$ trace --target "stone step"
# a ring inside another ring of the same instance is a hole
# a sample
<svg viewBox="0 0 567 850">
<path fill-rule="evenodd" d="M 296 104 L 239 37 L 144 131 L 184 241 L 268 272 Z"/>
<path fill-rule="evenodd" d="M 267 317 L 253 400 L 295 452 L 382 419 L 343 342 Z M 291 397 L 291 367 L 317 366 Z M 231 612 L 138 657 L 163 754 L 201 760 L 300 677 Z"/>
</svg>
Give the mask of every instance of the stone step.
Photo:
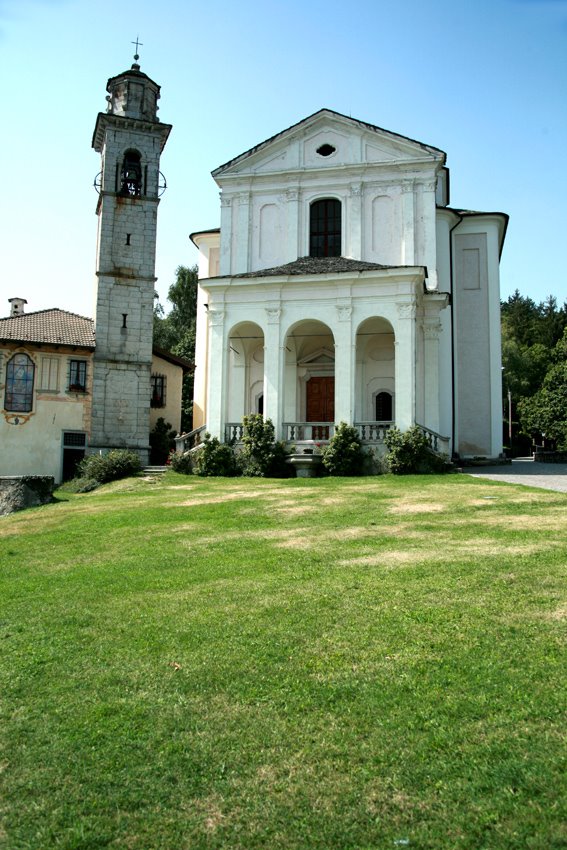
<svg viewBox="0 0 567 850">
<path fill-rule="evenodd" d="M 164 465 L 150 465 L 143 468 L 143 473 L 147 474 L 156 475 L 160 475 L 166 472 L 168 467 Z"/>
</svg>

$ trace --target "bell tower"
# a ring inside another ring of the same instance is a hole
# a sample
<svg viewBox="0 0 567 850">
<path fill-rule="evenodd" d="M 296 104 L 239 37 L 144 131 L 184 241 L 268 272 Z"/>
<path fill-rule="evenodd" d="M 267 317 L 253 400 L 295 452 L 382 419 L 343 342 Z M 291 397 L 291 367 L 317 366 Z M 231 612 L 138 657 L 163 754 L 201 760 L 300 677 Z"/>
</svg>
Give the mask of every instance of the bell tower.
<svg viewBox="0 0 567 850">
<path fill-rule="evenodd" d="M 101 154 L 102 170 L 95 183 L 99 196 L 96 212 L 98 217 L 95 326 L 96 342 L 94 361 L 90 454 L 114 448 L 126 448 L 138 452 L 143 463 L 148 463 L 149 449 L 150 376 L 151 374 L 157 215 L 160 191 L 160 157 L 172 126 L 161 123 L 157 117 L 160 87 L 140 70 L 137 54 L 131 69 L 107 80 L 107 111 L 98 115 L 92 141 L 93 148 Z"/>
</svg>

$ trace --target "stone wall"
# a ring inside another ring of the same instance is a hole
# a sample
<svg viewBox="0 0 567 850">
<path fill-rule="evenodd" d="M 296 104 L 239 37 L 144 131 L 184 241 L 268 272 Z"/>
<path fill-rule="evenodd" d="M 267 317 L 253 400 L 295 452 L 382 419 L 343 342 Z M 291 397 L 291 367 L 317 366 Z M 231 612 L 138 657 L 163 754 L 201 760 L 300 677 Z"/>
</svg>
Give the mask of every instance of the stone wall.
<svg viewBox="0 0 567 850">
<path fill-rule="evenodd" d="M 0 478 L 0 516 L 9 514 L 15 511 L 47 504 L 54 500 L 52 496 L 55 483 L 54 478 L 50 476 L 13 476 Z"/>
</svg>

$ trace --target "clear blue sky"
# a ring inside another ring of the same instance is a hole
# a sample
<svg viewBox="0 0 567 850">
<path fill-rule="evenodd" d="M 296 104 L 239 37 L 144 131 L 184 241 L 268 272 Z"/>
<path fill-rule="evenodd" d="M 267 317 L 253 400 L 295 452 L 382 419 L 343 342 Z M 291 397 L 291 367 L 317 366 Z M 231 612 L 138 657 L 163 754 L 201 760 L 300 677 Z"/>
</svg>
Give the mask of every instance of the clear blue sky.
<svg viewBox="0 0 567 850">
<path fill-rule="evenodd" d="M 567 0 L 289 0 L 285 2 L 164 0 L 159 3 L 143 0 L 0 0 L 0 73 L 3 84 L 2 179 L 0 207 L 1 258 L 0 315 L 8 314 L 8 297 L 27 297 L 29 311 L 56 306 L 92 316 L 96 226 L 94 179 L 101 166 L 90 145 L 97 112 L 105 110 L 106 79 L 130 67 L 138 34 L 142 69 L 163 87 L 159 117 L 174 126 L 161 163 L 169 185 L 158 211 L 157 287 L 163 304 L 177 265 L 195 263 L 196 253 L 187 234 L 219 224 L 218 189 L 209 174 L 214 167 L 325 106 L 446 150 L 451 171 L 451 202 L 456 207 L 509 213 L 510 224 L 501 265 L 501 291 L 504 299 L 516 289 L 538 301 L 553 293 L 561 304 L 567 297 L 567 278 L 563 250 L 567 237 Z"/>
</svg>

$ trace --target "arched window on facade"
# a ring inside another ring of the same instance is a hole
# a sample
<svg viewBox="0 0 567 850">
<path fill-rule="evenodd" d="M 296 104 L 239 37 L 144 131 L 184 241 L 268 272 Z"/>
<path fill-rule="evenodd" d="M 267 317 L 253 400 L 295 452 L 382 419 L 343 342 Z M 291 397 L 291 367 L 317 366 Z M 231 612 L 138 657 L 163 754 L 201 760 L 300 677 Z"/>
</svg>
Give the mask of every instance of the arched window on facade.
<svg viewBox="0 0 567 850">
<path fill-rule="evenodd" d="M 337 257 L 341 255 L 341 202 L 335 199 L 327 198 L 312 202 L 310 209 L 310 241 L 309 256 L 314 257 Z"/>
<path fill-rule="evenodd" d="M 392 421 L 393 408 L 392 401 L 392 396 L 389 392 L 384 391 L 377 393 L 375 398 L 376 412 L 375 419 L 379 422 Z"/>
<path fill-rule="evenodd" d="M 9 411 L 16 412 L 28 412 L 32 410 L 33 404 L 33 393 L 35 366 L 29 355 L 20 353 L 14 355 L 8 362 L 6 370 L 6 382 L 4 408 Z"/>
<path fill-rule="evenodd" d="M 133 150 L 127 150 L 124 155 L 120 178 L 120 195 L 127 197 L 136 197 L 142 195 L 142 170 L 140 154 Z"/>
</svg>

